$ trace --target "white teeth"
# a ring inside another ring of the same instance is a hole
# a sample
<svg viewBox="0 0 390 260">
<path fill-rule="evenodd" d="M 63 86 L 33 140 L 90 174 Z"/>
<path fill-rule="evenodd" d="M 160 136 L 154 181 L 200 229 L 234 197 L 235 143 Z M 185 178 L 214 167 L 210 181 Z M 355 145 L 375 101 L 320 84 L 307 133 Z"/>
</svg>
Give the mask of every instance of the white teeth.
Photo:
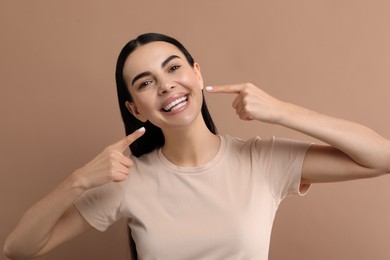
<svg viewBox="0 0 390 260">
<path fill-rule="evenodd" d="M 184 106 L 187 102 L 184 102 L 182 101 L 185 101 L 187 100 L 187 96 L 184 96 L 170 103 L 166 106 L 163 109 L 167 111 L 168 111 L 173 107 L 175 107 L 171 110 L 175 110 Z M 180 102 L 183 102 L 184 103 L 180 104 L 178 103 L 182 103 Z"/>
<path fill-rule="evenodd" d="M 188 102 L 186 101 L 185 101 L 181 103 L 176 106 L 175 106 L 170 110 L 173 111 L 174 111 L 184 106 L 186 106 L 184 105 Z"/>
</svg>

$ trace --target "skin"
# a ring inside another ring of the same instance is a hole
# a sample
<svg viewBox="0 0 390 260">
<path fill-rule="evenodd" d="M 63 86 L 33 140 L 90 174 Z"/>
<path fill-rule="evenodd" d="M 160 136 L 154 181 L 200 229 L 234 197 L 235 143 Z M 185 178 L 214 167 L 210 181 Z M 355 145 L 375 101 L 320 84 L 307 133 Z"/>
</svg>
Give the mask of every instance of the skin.
<svg viewBox="0 0 390 260">
<path fill-rule="evenodd" d="M 20 259 L 33 258 L 45 254 L 60 244 L 75 237 L 91 228 L 91 227 L 79 213 L 73 203 L 83 192 L 91 188 L 103 185 L 110 182 L 117 182 L 125 180 L 129 172 L 133 162 L 123 154 L 130 144 L 143 135 L 144 131 L 136 131 L 121 140 L 107 147 L 98 155 L 92 160 L 82 167 L 74 172 L 55 189 L 28 209 L 19 222 L 11 234 L 8 236 L 4 246 L 4 253 L 11 259 Z"/>
<path fill-rule="evenodd" d="M 140 120 L 148 120 L 162 129 L 165 139 L 165 143 L 163 148 L 163 152 L 170 161 L 180 166 L 194 166 L 205 163 L 212 159 L 217 152 L 219 147 L 220 139 L 209 131 L 203 120 L 201 112 L 203 81 L 199 66 L 196 62 L 193 67 L 190 66 L 182 53 L 173 45 L 163 42 L 153 42 L 140 47 L 133 53 L 129 57 L 124 66 L 125 76 L 125 80 L 127 84 L 134 101 L 126 103 L 129 110 Z M 161 107 L 168 101 L 184 95 L 188 95 L 189 99 L 186 107 L 173 114 L 161 111 Z M 132 84 L 134 77 L 148 71 L 151 75 L 140 78 Z M 165 61 L 173 55 L 178 57 L 165 64 Z"/>
<path fill-rule="evenodd" d="M 163 152 L 170 161 L 180 166 L 195 166 L 203 164 L 211 160 L 217 152 L 220 144 L 220 139 L 209 131 L 204 122 L 200 112 L 202 97 L 203 81 L 199 65 L 190 66 L 180 51 L 174 46 L 164 42 L 153 42 L 140 47 L 128 57 L 124 69 L 125 79 L 134 100 L 126 103 L 127 109 L 141 121 L 149 120 L 162 129 L 165 139 Z M 302 172 L 302 184 L 342 181 L 379 176 L 390 172 L 390 141 L 382 137 L 369 128 L 355 123 L 321 114 L 277 99 L 250 83 L 206 87 L 209 94 L 225 94 L 236 95 L 232 105 L 241 120 L 254 120 L 283 126 L 304 133 L 330 145 L 313 145 L 309 148 L 305 157 Z M 46 253 L 62 243 L 92 228 L 78 212 L 73 203 L 85 190 L 112 182 L 118 182 L 126 180 L 133 162 L 123 154 L 127 147 L 144 133 L 142 129 L 107 147 L 91 161 L 73 173 L 54 190 L 31 207 L 23 216 L 13 231 L 8 237 L 4 247 L 5 254 L 12 259 L 32 258 Z M 188 103 L 173 113 L 166 113 L 160 109 L 172 100 L 188 95 Z"/>
<path fill-rule="evenodd" d="M 311 183 L 334 182 L 374 177 L 389 173 L 390 171 L 390 141 L 386 139 L 367 127 L 353 122 L 325 115 L 276 99 L 250 83 L 232 85 L 216 86 L 207 89 L 212 93 L 228 93 L 237 95 L 232 105 L 239 117 L 244 120 L 255 120 L 280 125 L 295 130 L 323 141 L 330 145 L 312 145 L 308 150 L 306 154 L 302 171 L 302 183 Z"/>
</svg>

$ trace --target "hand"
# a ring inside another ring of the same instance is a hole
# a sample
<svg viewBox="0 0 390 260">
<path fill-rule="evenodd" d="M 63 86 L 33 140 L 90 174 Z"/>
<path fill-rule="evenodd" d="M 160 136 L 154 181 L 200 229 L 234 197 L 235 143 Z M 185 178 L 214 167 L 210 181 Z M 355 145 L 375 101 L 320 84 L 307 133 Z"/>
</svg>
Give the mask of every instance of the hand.
<svg viewBox="0 0 390 260">
<path fill-rule="evenodd" d="M 119 141 L 107 147 L 96 157 L 84 166 L 75 172 L 76 177 L 79 181 L 79 183 L 83 188 L 88 189 L 106 184 L 110 182 L 119 182 L 125 180 L 129 174 L 133 164 L 132 160 L 123 154 L 127 147 L 144 134 L 145 129 L 141 128 Z"/>
<path fill-rule="evenodd" d="M 224 85 L 218 86 L 206 87 L 206 90 L 210 93 L 228 93 L 237 94 L 237 97 L 233 101 L 232 105 L 240 119 L 245 120 L 257 120 L 270 123 L 275 123 L 279 120 L 283 107 L 284 102 L 272 97 L 254 85 L 250 83 L 246 83 L 244 84 L 236 84 Z"/>
</svg>

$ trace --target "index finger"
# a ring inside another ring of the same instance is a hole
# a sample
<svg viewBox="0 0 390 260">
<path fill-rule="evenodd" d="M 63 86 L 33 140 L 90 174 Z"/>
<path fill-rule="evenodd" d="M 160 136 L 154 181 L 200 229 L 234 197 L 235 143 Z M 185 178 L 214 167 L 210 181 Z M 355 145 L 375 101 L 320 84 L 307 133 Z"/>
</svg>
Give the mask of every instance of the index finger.
<svg viewBox="0 0 390 260">
<path fill-rule="evenodd" d="M 127 136 L 119 141 L 113 144 L 111 147 L 115 150 L 122 152 L 124 152 L 128 147 L 130 145 L 136 140 L 140 137 L 145 133 L 145 129 L 146 128 L 142 127 Z"/>
<path fill-rule="evenodd" d="M 226 84 L 228 85 L 211 86 L 207 86 L 206 89 L 208 92 L 213 93 L 234 93 L 238 94 L 243 90 L 244 86 L 241 84 Z"/>
</svg>

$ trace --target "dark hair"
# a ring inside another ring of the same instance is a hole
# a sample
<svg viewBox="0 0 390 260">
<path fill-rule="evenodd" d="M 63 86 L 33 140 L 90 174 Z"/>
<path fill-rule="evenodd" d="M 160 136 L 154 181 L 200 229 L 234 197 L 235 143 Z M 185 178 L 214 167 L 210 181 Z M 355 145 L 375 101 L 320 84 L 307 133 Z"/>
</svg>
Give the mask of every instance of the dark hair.
<svg viewBox="0 0 390 260">
<path fill-rule="evenodd" d="M 147 33 L 139 36 L 137 38 L 130 41 L 124 46 L 119 55 L 116 66 L 116 80 L 118 99 L 122 119 L 124 123 L 126 135 L 130 134 L 141 127 L 145 127 L 146 131 L 144 135 L 131 144 L 130 148 L 132 155 L 139 157 L 144 154 L 151 152 L 155 149 L 163 146 L 165 140 L 161 129 L 148 121 L 144 123 L 140 121 L 130 113 L 125 105 L 126 101 L 133 101 L 123 76 L 123 71 L 125 63 L 129 55 L 139 47 L 148 43 L 159 41 L 167 42 L 177 47 L 184 55 L 189 64 L 193 67 L 194 65 L 194 59 L 184 46 L 180 42 L 173 38 L 166 35 L 155 33 Z M 203 98 L 201 112 L 206 125 L 211 132 L 215 134 L 217 133 L 215 125 L 208 110 L 203 93 L 202 92 Z M 128 228 L 129 245 L 131 250 L 133 259 L 138 259 L 134 241 L 132 238 L 130 228 Z"/>
<path fill-rule="evenodd" d="M 169 43 L 177 47 L 185 56 L 189 64 L 193 67 L 194 65 L 194 60 L 191 55 L 183 45 L 174 38 L 162 34 L 154 33 L 146 33 L 148 34 L 143 34 L 128 42 L 121 51 L 118 58 L 116 68 L 116 81 L 118 98 L 121 115 L 124 123 L 126 135 L 130 134 L 141 127 L 145 127 L 146 131 L 144 135 L 133 143 L 130 147 L 132 154 L 137 157 L 150 152 L 157 148 L 163 146 L 165 140 L 161 129 L 148 121 L 144 123 L 137 119 L 130 113 L 125 105 L 126 101 L 133 101 L 123 76 L 123 71 L 124 65 L 129 55 L 133 52 L 140 46 L 157 41 L 161 41 Z M 217 132 L 215 125 L 212 120 L 205 101 L 204 94 L 201 110 L 203 118 L 207 126 L 212 133 L 216 134 Z"/>
</svg>

